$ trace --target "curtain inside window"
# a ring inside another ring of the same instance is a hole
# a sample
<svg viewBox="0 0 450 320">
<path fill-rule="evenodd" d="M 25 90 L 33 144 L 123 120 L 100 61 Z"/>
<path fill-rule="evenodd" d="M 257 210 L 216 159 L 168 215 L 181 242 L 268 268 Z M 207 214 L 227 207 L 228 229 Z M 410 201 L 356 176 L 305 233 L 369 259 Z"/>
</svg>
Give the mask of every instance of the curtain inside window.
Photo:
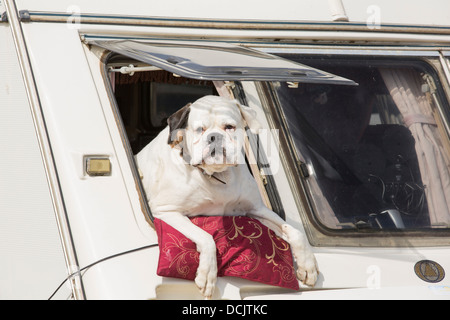
<svg viewBox="0 0 450 320">
<path fill-rule="evenodd" d="M 379 70 L 388 89 L 395 103 L 402 114 L 404 123 L 410 130 L 416 142 L 415 146 L 419 163 L 421 173 L 422 181 L 425 186 L 431 225 L 435 227 L 450 226 L 450 160 L 449 151 L 445 149 L 442 139 L 447 139 L 440 136 L 435 117 L 435 108 L 422 90 L 423 81 L 418 72 L 410 68 L 402 68 L 394 69 L 380 68 Z"/>
</svg>

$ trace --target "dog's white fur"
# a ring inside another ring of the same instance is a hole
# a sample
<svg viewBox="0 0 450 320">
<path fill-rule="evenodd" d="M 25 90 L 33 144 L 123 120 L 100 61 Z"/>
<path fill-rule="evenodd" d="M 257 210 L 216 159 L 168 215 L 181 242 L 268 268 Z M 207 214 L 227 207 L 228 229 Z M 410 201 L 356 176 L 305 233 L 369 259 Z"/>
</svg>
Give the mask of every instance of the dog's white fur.
<svg viewBox="0 0 450 320">
<path fill-rule="evenodd" d="M 206 96 L 189 105 L 168 120 L 170 126 L 164 130 L 136 156 L 139 167 L 143 175 L 143 183 L 153 215 L 175 228 L 196 244 L 200 257 L 195 283 L 206 298 L 210 298 L 213 293 L 217 276 L 216 248 L 212 236 L 191 223 L 188 217 L 200 215 L 245 215 L 258 219 L 273 230 L 290 244 L 297 266 L 297 277 L 307 285 L 313 286 L 317 280 L 318 272 L 317 263 L 308 242 L 302 233 L 288 224 L 275 213 L 268 209 L 263 203 L 256 184 L 245 163 L 239 163 L 242 146 L 242 131 L 247 123 L 251 129 L 257 130 L 259 126 L 255 119 L 255 111 L 228 99 L 214 96 Z"/>
</svg>

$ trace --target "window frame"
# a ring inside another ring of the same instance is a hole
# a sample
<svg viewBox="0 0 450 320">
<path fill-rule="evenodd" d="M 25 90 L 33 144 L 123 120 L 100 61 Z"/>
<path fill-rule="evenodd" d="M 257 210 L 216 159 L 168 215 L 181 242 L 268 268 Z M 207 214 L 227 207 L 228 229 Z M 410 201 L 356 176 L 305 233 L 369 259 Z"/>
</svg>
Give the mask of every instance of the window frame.
<svg viewBox="0 0 450 320">
<path fill-rule="evenodd" d="M 103 80 L 108 98 L 115 121 L 117 129 L 120 135 L 121 141 L 125 151 L 132 174 L 139 200 L 140 207 L 146 221 L 154 230 L 154 222 L 153 224 L 154 218 L 149 206 L 147 196 L 141 181 L 139 170 L 136 163 L 134 155 L 126 130 L 112 84 L 110 70 L 109 72 L 108 62 L 118 54 L 107 50 L 103 50 L 103 53 L 100 59 L 100 69 Z"/>
<path fill-rule="evenodd" d="M 323 225 L 315 213 L 314 202 L 306 182 L 303 177 L 304 169 L 296 151 L 295 143 L 290 135 L 286 120 L 280 104 L 270 83 L 256 83 L 257 90 L 271 127 L 280 129 L 280 153 L 284 169 L 289 178 L 289 183 L 309 239 L 312 245 L 317 246 L 376 247 L 440 246 L 450 245 L 447 240 L 450 235 L 450 229 L 410 230 L 377 230 L 363 229 L 359 230 L 345 229 L 331 229 Z M 418 66 L 432 76 L 436 84 L 439 101 L 449 104 L 449 89 L 442 67 L 439 63 L 439 52 L 401 52 L 389 52 L 385 54 L 382 50 L 375 56 L 359 51 L 356 56 L 353 51 L 341 50 L 327 50 L 325 55 L 319 50 L 313 53 L 312 51 L 294 50 L 282 50 L 282 57 L 286 58 L 290 54 L 302 55 L 302 62 L 307 64 L 307 59 L 315 59 L 327 57 L 330 61 L 337 60 L 347 61 L 347 63 L 364 60 L 367 64 L 373 61 L 382 62 L 388 66 L 398 66 L 402 64 L 410 67 Z M 437 106 L 443 121 L 448 124 L 450 110 L 443 110 L 442 104 Z M 277 50 L 272 51 L 268 48 L 268 52 L 277 54 Z"/>
</svg>

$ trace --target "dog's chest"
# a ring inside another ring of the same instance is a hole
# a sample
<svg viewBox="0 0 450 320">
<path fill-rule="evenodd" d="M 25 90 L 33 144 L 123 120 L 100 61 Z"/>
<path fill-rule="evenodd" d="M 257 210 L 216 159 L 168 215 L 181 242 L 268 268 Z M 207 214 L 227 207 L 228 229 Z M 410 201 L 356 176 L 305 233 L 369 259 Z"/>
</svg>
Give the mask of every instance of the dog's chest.
<svg viewBox="0 0 450 320">
<path fill-rule="evenodd" d="M 194 197 L 189 197 L 185 203 L 189 203 L 191 207 L 187 206 L 185 208 L 189 213 L 189 215 L 245 215 L 252 207 L 251 197 L 245 189 L 247 184 L 238 176 L 229 173 L 228 175 L 218 174 L 214 175 L 217 179 L 201 174 L 200 178 L 195 180 L 193 188 L 196 191 Z M 221 179 L 224 183 L 217 180 Z"/>
</svg>

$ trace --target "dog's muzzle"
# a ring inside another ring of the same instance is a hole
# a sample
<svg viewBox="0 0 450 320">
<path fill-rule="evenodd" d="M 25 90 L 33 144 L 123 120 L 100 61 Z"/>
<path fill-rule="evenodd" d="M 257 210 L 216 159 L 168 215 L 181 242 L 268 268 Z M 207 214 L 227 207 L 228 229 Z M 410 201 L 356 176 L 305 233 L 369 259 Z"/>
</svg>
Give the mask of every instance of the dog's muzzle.
<svg viewBox="0 0 450 320">
<path fill-rule="evenodd" d="M 211 157 L 215 157 L 216 154 L 220 154 L 225 155 L 222 153 L 225 153 L 225 149 L 223 145 L 223 142 L 224 138 L 222 134 L 218 133 L 210 133 L 207 137 L 207 141 L 209 148 L 210 152 L 209 153 Z"/>
<path fill-rule="evenodd" d="M 223 134 L 216 132 L 212 132 L 207 135 L 206 140 L 206 145 L 203 151 L 203 161 L 208 164 L 224 164 L 226 160 L 226 149 L 224 143 L 224 138 Z"/>
</svg>

